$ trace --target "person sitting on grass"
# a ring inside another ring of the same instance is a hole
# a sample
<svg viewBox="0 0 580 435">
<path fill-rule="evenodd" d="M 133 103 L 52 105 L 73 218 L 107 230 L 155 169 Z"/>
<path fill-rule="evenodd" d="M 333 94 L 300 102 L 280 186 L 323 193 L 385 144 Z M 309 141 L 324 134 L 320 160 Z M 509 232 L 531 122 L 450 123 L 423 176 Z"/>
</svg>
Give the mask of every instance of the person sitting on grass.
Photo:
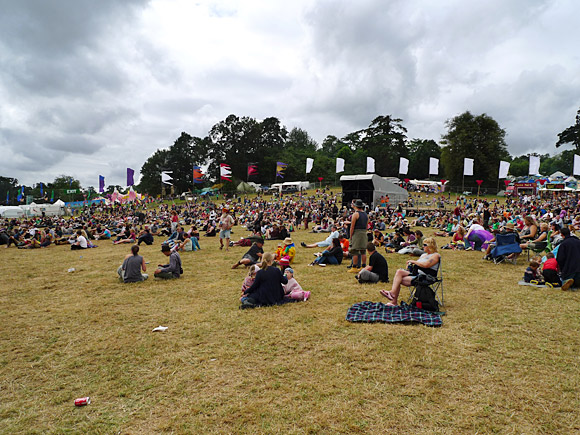
<svg viewBox="0 0 580 435">
<path fill-rule="evenodd" d="M 381 290 L 380 293 L 390 301 L 387 305 L 394 306 L 398 304 L 398 299 L 401 288 L 401 285 L 411 286 L 414 279 L 420 274 L 425 274 L 436 278 L 439 270 L 441 256 L 437 251 L 437 246 L 434 238 L 429 237 L 424 240 L 423 246 L 425 253 L 417 260 L 408 260 L 407 265 L 408 269 L 398 269 L 393 280 L 391 291 Z"/>
<path fill-rule="evenodd" d="M 120 244 L 131 243 L 135 243 L 137 238 L 134 229 L 130 229 L 129 236 L 126 238 L 120 239 L 113 242 L 113 244 Z"/>
<path fill-rule="evenodd" d="M 133 245 L 131 248 L 131 253 L 126 256 L 122 264 L 117 270 L 120 280 L 125 283 L 141 282 L 148 279 L 148 275 L 140 272 L 146 272 L 146 264 L 142 256 L 138 255 L 139 249 L 139 245 Z"/>
<path fill-rule="evenodd" d="M 387 282 L 389 281 L 388 274 L 388 265 L 386 260 L 380 253 L 376 251 L 376 248 L 373 242 L 368 242 L 367 247 L 369 264 L 365 267 L 356 275 L 355 275 L 359 282 L 360 283 L 368 283 Z"/>
<path fill-rule="evenodd" d="M 182 251 L 189 252 L 193 251 L 193 245 L 192 238 L 190 238 L 189 234 L 185 233 L 184 236 L 184 240 L 181 242 L 177 242 L 172 249 L 178 251 Z"/>
<path fill-rule="evenodd" d="M 283 245 L 279 245 L 275 253 L 276 261 L 280 261 L 283 258 L 287 257 L 288 265 L 292 263 L 294 259 L 296 251 L 295 246 L 291 238 L 289 237 L 284 239 Z"/>
<path fill-rule="evenodd" d="M 300 285 L 294 277 L 294 270 L 289 267 L 284 270 L 284 274 L 288 280 L 288 283 L 282 286 L 285 294 L 284 298 L 290 300 L 294 300 L 305 301 L 309 299 L 311 292 L 309 291 L 304 291 Z"/>
<path fill-rule="evenodd" d="M 536 259 L 532 259 L 529 263 L 529 265 L 526 269 L 524 274 L 523 281 L 527 283 L 543 284 L 543 280 L 540 280 L 542 276 L 539 269 L 540 263 Z"/>
<path fill-rule="evenodd" d="M 558 272 L 559 270 L 557 261 L 554 254 L 550 252 L 546 254 L 546 260 L 543 264 L 542 269 L 542 275 L 547 286 L 551 288 L 557 287 L 561 287 L 561 282 L 560 277 Z"/>
<path fill-rule="evenodd" d="M 242 307 L 253 307 L 273 305 L 282 302 L 285 294 L 282 285 L 288 283 L 288 279 L 282 273 L 278 268 L 273 266 L 274 258 L 274 254 L 269 252 L 263 255 L 261 268 L 256 275 L 255 281 L 245 293 L 246 296 L 242 298 Z"/>
<path fill-rule="evenodd" d="M 81 230 L 77 230 L 76 235 L 77 233 L 76 241 L 74 241 L 71 245 L 71 250 L 76 250 L 87 249 L 88 247 L 88 242 L 86 238 L 82 235 L 82 231 Z"/>
<path fill-rule="evenodd" d="M 576 237 L 571 235 L 571 231 L 567 226 L 561 229 L 561 233 L 564 239 L 558 246 L 557 261 L 561 273 L 562 281 L 562 290 L 568 291 L 573 286 L 580 287 L 580 240 Z"/>
<path fill-rule="evenodd" d="M 320 265 L 328 265 L 326 264 L 335 265 L 340 265 L 343 259 L 344 252 L 342 247 L 340 243 L 340 239 L 336 238 L 332 240 L 332 247 L 329 249 L 323 251 L 309 266 Z"/>
<path fill-rule="evenodd" d="M 159 264 L 157 269 L 155 270 L 154 275 L 155 278 L 164 279 L 175 279 L 179 278 L 182 273 L 181 259 L 179 253 L 171 250 L 168 244 L 162 244 L 161 251 L 164 255 L 168 256 L 170 261 L 169 264 L 163 265 Z"/>
<path fill-rule="evenodd" d="M 308 245 L 303 242 L 301 242 L 301 246 L 305 248 L 310 248 L 327 247 L 331 246 L 332 240 L 332 239 L 337 238 L 339 237 L 339 233 L 336 225 L 331 226 L 332 231 L 327 238 L 323 241 L 311 244 Z"/>
<path fill-rule="evenodd" d="M 256 275 L 259 269 L 259 268 L 256 264 L 252 265 L 248 268 L 248 273 L 244 280 L 243 284 L 242 284 L 240 301 L 246 296 L 246 292 L 251 286 L 254 283 Z"/>
<path fill-rule="evenodd" d="M 243 265 L 247 266 L 259 263 L 264 253 L 263 248 L 264 241 L 261 240 L 256 241 L 237 263 L 232 266 L 232 269 L 236 269 L 238 266 Z"/>
</svg>

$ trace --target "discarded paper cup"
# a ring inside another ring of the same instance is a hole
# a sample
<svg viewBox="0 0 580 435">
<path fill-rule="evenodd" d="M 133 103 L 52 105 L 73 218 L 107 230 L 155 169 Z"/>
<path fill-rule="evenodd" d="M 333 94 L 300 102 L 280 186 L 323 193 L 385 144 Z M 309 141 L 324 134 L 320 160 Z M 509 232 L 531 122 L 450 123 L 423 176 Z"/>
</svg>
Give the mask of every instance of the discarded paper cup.
<svg viewBox="0 0 580 435">
<path fill-rule="evenodd" d="M 71 272 L 75 272 L 76 269 L 73 267 L 74 268 L 69 268 L 68 270 L 69 274 Z"/>
</svg>

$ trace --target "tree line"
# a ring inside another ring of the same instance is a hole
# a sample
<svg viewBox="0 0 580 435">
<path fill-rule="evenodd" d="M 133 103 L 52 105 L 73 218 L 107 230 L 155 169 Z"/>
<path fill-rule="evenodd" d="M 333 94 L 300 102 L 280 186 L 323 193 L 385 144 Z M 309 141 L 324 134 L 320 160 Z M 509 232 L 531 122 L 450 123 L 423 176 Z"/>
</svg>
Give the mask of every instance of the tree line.
<svg viewBox="0 0 580 435">
<path fill-rule="evenodd" d="M 500 160 L 510 161 L 510 176 L 527 176 L 530 154 L 514 157 L 509 154 L 505 140 L 506 133 L 495 120 L 486 114 L 474 115 L 468 111 L 446 121 L 446 132 L 437 143 L 434 139 L 409 138 L 402 119 L 387 115 L 375 117 L 367 128 L 352 132 L 340 138 L 329 134 L 319 145 L 304 129 L 294 128 L 289 131 L 276 117 L 270 117 L 260 121 L 253 118 L 230 115 L 213 126 L 205 137 L 196 137 L 183 132 L 169 148 L 158 150 L 146 160 L 141 169 L 141 180 L 135 190 L 153 195 L 161 194 L 161 171 L 171 170 L 176 193 L 182 193 L 196 188 L 207 187 L 219 181 L 219 163 L 227 163 L 232 169 L 233 183 L 225 182 L 225 189 L 234 189 L 238 182 L 247 180 L 247 164 L 257 165 L 258 173 L 248 180 L 261 184 L 270 184 L 276 181 L 318 181 L 319 177 L 331 184 L 342 175 L 366 173 L 366 156 L 375 158 L 375 170 L 378 175 L 399 177 L 399 156 L 409 159 L 408 174 L 400 177 L 414 179 L 449 180 L 453 187 L 463 183 L 463 158 L 474 158 L 474 176 L 465 177 L 465 187 L 475 187 L 477 180 L 484 180 L 482 187 L 496 188 Z M 41 182 L 25 187 L 25 195 L 44 200 L 57 199 L 77 201 L 97 195 L 93 186 L 83 189 L 79 180 L 67 175 L 60 175 L 51 182 Z M 574 148 L 552 156 L 548 154 L 535 155 L 541 157 L 540 173 L 548 175 L 558 170 L 568 175 L 572 173 L 573 153 L 580 153 L 580 108 L 574 124 L 558 134 L 556 148 L 571 143 Z M 0 203 L 14 204 L 22 188 L 17 179 L 0 176 Z M 193 165 L 209 165 L 204 184 L 193 184 Z M 429 176 L 429 161 L 431 157 L 440 159 L 439 175 Z M 283 180 L 275 176 L 277 161 L 288 164 Z M 335 173 L 336 157 L 345 159 L 345 171 L 339 175 Z M 314 166 L 310 174 L 304 174 L 307 157 L 314 158 Z M 112 193 L 115 188 L 122 192 L 122 186 L 107 186 L 107 193 Z"/>
<path fill-rule="evenodd" d="M 321 176 L 325 183 L 332 183 L 342 175 L 366 173 L 366 157 L 375 158 L 375 172 L 379 175 L 414 179 L 449 180 L 452 186 L 476 186 L 476 180 L 483 180 L 483 187 L 496 187 L 500 160 L 511 161 L 510 174 L 514 176 L 525 176 L 528 172 L 529 154 L 516 157 L 510 156 L 505 139 L 506 133 L 494 119 L 486 114 L 474 115 L 467 111 L 446 122 L 446 132 L 438 143 L 432 139 L 409 138 L 402 119 L 387 115 L 375 117 L 367 128 L 352 132 L 340 138 L 329 134 L 319 145 L 304 129 L 294 128 L 289 131 L 276 117 L 270 117 L 260 121 L 253 118 L 230 115 L 213 126 L 205 137 L 196 137 L 183 132 L 168 149 L 158 150 L 147 160 L 141 169 L 142 178 L 137 190 L 154 195 L 161 193 L 160 172 L 166 170 L 171 170 L 176 193 L 194 189 L 192 166 L 197 165 L 208 165 L 205 187 L 220 181 L 219 164 L 226 163 L 231 167 L 234 183 L 225 182 L 225 188 L 233 189 L 241 181 L 247 181 L 247 164 L 257 165 L 258 173 L 248 180 L 261 184 L 270 184 L 277 181 L 306 181 L 317 182 Z M 541 161 L 540 172 L 549 175 L 557 170 L 571 175 L 574 150 L 568 150 L 552 157 L 548 154 L 539 155 Z M 580 109 L 575 124 L 560 134 L 556 147 L 570 142 L 580 151 Z M 474 159 L 474 175 L 463 179 L 463 161 L 466 157 Z M 429 161 L 431 157 L 440 159 L 439 175 L 429 176 Z M 399 156 L 409 159 L 408 175 L 399 175 Z M 288 164 L 283 180 L 275 177 L 277 161 Z M 339 175 L 335 172 L 336 157 L 345 159 L 345 171 Z M 314 158 L 314 165 L 310 174 L 305 173 L 306 158 Z"/>
</svg>

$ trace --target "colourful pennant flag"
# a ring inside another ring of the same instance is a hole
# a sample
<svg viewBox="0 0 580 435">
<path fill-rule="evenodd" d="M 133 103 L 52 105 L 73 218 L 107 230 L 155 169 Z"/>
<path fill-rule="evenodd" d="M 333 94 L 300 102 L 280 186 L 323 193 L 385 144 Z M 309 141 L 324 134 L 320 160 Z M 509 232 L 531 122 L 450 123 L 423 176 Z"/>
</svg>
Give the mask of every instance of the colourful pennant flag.
<svg viewBox="0 0 580 435">
<path fill-rule="evenodd" d="M 248 179 L 252 176 L 258 175 L 258 167 L 256 163 L 248 163 L 248 167 L 247 171 Z"/>
<path fill-rule="evenodd" d="M 43 184 L 41 181 L 40 186 L 40 195 L 43 196 Z"/>
<path fill-rule="evenodd" d="M 195 184 L 203 183 L 203 181 L 202 179 L 204 174 L 203 174 L 200 166 L 193 166 L 193 180 Z"/>
<path fill-rule="evenodd" d="M 284 178 L 284 172 L 286 169 L 288 165 L 288 164 L 281 162 L 277 162 L 276 175 L 276 177 Z"/>
<path fill-rule="evenodd" d="M 105 177 L 101 175 L 99 175 L 99 191 L 100 193 L 104 193 L 105 181 Z"/>
<path fill-rule="evenodd" d="M 24 187 L 22 186 L 20 191 L 17 197 L 17 201 L 20 202 L 23 200 L 24 194 Z"/>
<path fill-rule="evenodd" d="M 134 170 L 130 168 L 127 168 L 127 186 L 133 186 L 134 184 Z"/>
<path fill-rule="evenodd" d="M 221 163 L 220 166 L 220 179 L 232 182 L 231 177 L 231 167 L 225 163 Z"/>
<path fill-rule="evenodd" d="M 8 206 L 9 202 L 9 190 L 7 192 L 6 199 L 6 203 Z"/>
<path fill-rule="evenodd" d="M 52 190 L 51 198 L 51 202 L 54 202 L 54 190 Z"/>
</svg>

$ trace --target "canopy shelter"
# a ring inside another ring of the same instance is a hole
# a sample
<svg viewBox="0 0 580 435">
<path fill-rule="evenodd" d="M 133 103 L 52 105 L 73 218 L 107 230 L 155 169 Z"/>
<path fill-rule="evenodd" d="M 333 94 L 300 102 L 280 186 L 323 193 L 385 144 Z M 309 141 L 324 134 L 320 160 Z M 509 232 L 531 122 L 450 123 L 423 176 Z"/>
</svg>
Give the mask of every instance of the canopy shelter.
<svg viewBox="0 0 580 435">
<path fill-rule="evenodd" d="M 345 175 L 340 177 L 342 188 L 342 205 L 348 207 L 353 199 L 360 199 L 366 204 L 374 208 L 381 203 L 381 197 L 388 196 L 390 204 L 395 206 L 402 202 L 406 202 L 408 198 L 408 191 L 376 174 L 365 174 L 363 175 Z"/>
<path fill-rule="evenodd" d="M 28 205 L 24 205 L 20 206 L 24 211 L 27 216 L 63 216 L 65 213 L 65 203 L 59 200 L 53 204 L 48 203 L 42 204 L 37 204 L 33 202 Z"/>
<path fill-rule="evenodd" d="M 0 218 L 19 218 L 23 216 L 24 216 L 24 210 L 21 208 L 17 206 L 0 206 Z"/>
<path fill-rule="evenodd" d="M 245 182 L 242 181 L 237 187 L 236 190 L 239 192 L 245 193 L 254 192 L 256 191 L 255 187 L 251 186 L 249 183 Z"/>
</svg>

